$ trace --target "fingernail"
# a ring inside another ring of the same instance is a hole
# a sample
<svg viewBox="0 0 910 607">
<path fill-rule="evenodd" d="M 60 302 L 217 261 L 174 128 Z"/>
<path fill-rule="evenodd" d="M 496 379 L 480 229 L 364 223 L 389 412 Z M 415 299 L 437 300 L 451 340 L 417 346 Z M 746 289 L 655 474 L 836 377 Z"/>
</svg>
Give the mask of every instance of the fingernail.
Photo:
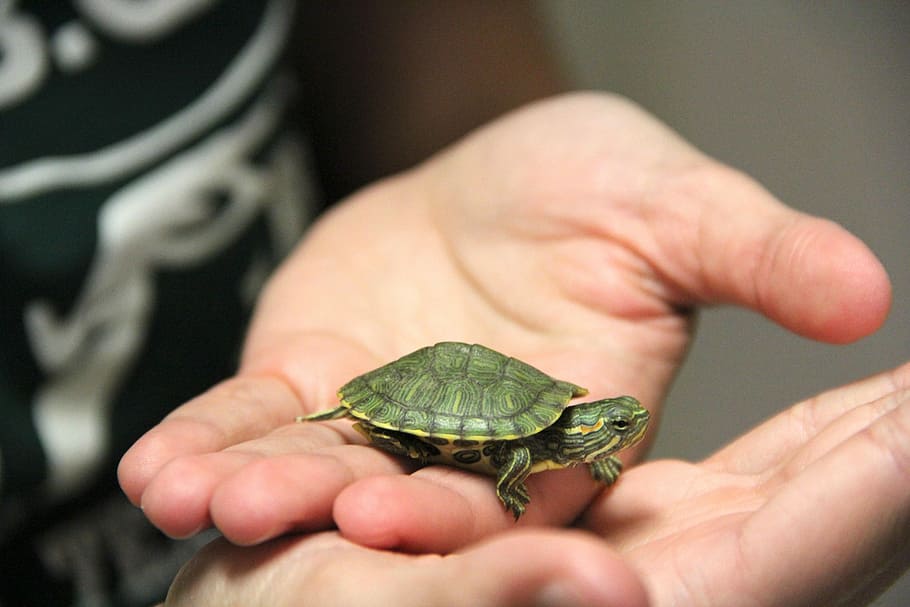
<svg viewBox="0 0 910 607">
<path fill-rule="evenodd" d="M 577 589 L 567 584 L 563 581 L 556 581 L 548 584 L 539 591 L 533 604 L 536 607 L 592 607 L 590 603 L 584 599 Z"/>
</svg>

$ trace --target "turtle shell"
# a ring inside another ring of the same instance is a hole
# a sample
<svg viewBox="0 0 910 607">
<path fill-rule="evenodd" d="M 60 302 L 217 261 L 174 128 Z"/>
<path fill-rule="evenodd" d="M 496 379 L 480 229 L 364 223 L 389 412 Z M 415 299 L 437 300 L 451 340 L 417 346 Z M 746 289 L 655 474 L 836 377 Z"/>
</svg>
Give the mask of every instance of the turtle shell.
<svg viewBox="0 0 910 607">
<path fill-rule="evenodd" d="M 451 440 L 510 440 L 535 434 L 554 423 L 572 398 L 586 394 L 587 390 L 574 384 L 555 379 L 522 361 L 507 356 L 481 345 L 455 342 L 443 342 L 416 351 L 388 364 L 353 379 L 339 390 L 338 396 L 351 415 L 381 428 L 396 430 L 419 436 Z"/>
</svg>

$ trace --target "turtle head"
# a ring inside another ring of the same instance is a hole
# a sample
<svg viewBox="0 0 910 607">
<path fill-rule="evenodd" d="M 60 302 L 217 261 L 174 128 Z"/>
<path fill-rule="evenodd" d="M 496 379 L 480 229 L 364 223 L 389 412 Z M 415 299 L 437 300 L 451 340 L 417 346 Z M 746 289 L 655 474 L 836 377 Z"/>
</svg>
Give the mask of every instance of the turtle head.
<svg viewBox="0 0 910 607">
<path fill-rule="evenodd" d="M 649 420 L 649 412 L 632 396 L 620 396 L 567 407 L 553 427 L 560 432 L 560 443 L 557 448 L 559 455 L 571 461 L 590 463 L 629 447 L 640 441 L 647 429 Z"/>
</svg>

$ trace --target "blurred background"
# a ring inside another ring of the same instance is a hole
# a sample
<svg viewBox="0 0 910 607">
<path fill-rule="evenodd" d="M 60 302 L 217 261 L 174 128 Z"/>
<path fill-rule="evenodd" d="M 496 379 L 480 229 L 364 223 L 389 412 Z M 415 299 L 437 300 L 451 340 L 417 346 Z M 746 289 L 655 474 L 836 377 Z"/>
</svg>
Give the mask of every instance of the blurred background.
<svg viewBox="0 0 910 607">
<path fill-rule="evenodd" d="M 910 20 L 910 2 L 797 3 L 776 1 L 758 3 L 691 0 L 685 3 L 537 0 L 552 37 L 577 87 L 613 91 L 635 100 L 709 154 L 753 176 L 780 199 L 801 210 L 835 220 L 865 241 L 882 260 L 893 281 L 894 301 L 889 321 L 878 333 L 850 346 L 828 346 L 791 335 L 755 314 L 723 307 L 703 312 L 695 344 L 671 394 L 653 457 L 702 458 L 753 426 L 791 404 L 816 393 L 910 361 Z M 910 606 L 910 574 L 874 604 L 889 607 Z"/>
</svg>

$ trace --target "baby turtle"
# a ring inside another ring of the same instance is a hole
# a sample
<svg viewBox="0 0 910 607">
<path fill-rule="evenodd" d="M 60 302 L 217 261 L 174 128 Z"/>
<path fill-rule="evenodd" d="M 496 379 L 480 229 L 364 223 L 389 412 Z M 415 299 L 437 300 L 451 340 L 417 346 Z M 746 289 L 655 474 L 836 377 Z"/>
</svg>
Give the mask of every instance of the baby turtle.
<svg viewBox="0 0 910 607">
<path fill-rule="evenodd" d="M 496 477 L 497 496 L 518 520 L 530 499 L 524 482 L 529 474 L 588 463 L 594 479 L 612 485 L 621 471 L 621 462 L 613 454 L 638 442 L 646 431 L 650 414 L 631 395 L 568 406 L 570 399 L 588 394 L 585 388 L 553 378 L 526 363 L 477 344 L 443 342 L 419 350 L 351 380 L 338 391 L 340 407 L 297 418 L 297 421 L 324 421 L 348 416 L 358 420 L 354 427 L 374 445 L 389 452 L 418 460 L 422 464 L 437 463 L 451 465 Z"/>
</svg>

